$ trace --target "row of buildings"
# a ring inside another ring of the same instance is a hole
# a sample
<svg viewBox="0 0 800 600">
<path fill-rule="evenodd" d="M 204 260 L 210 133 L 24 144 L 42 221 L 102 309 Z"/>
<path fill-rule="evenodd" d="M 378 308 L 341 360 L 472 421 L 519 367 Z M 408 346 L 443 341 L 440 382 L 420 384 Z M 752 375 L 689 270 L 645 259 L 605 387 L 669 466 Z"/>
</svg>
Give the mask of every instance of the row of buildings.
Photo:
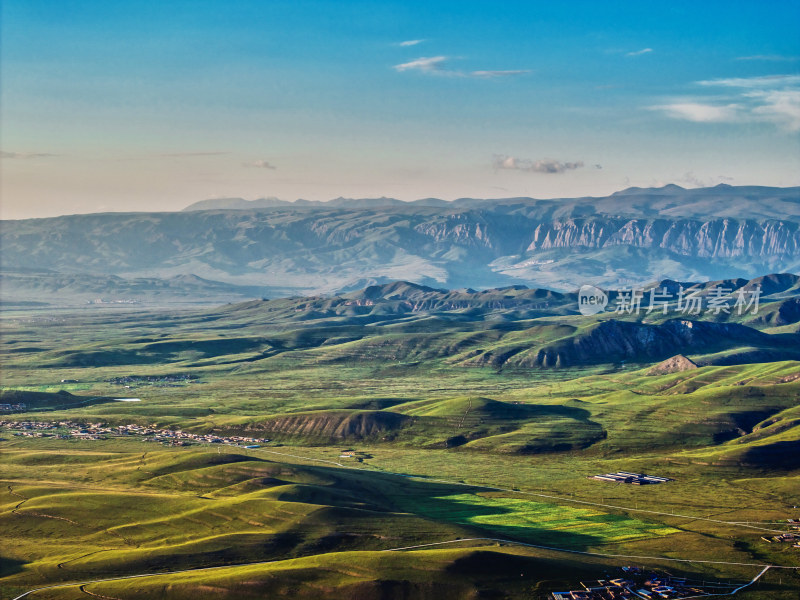
<svg viewBox="0 0 800 600">
<path fill-rule="evenodd" d="M 622 471 L 600 475 L 589 476 L 588 478 L 591 479 L 610 482 L 623 483 L 635 485 L 642 485 L 666 483 L 670 481 L 674 481 L 674 479 L 664 477 L 647 475 L 642 473 L 637 473 Z"/>
<path fill-rule="evenodd" d="M 109 437 L 136 436 L 170 445 L 186 445 L 192 443 L 207 444 L 224 444 L 245 447 L 255 447 L 259 444 L 270 442 L 270 439 L 233 435 L 224 436 L 213 434 L 204 434 L 188 432 L 177 429 L 167 429 L 159 428 L 155 425 L 147 426 L 131 424 L 112 426 L 101 423 L 81 423 L 69 421 L 0 421 L 0 429 L 12 430 L 16 435 L 28 437 L 56 437 L 60 439 L 105 439 Z"/>
</svg>

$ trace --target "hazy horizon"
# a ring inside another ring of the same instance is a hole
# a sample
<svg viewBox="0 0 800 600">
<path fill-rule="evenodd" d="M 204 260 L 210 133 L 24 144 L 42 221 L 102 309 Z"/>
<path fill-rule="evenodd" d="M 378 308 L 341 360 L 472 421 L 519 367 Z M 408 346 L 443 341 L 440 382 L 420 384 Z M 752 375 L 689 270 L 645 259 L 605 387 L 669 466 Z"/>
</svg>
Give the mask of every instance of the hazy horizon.
<svg viewBox="0 0 800 600">
<path fill-rule="evenodd" d="M 419 203 L 429 200 L 441 200 L 448 203 L 456 203 L 460 200 L 504 201 L 516 198 L 537 201 L 580 200 L 585 199 L 589 200 L 593 198 L 601 199 L 610 197 L 632 189 L 653 190 L 659 190 L 674 186 L 687 190 L 711 189 L 723 186 L 734 187 L 760 187 L 782 189 L 778 186 L 763 186 L 756 184 L 737 186 L 726 184 L 704 187 L 699 186 L 691 187 L 678 186 L 673 183 L 647 188 L 640 188 L 633 186 L 614 191 L 607 195 L 590 195 L 571 197 L 552 196 L 548 197 L 508 196 L 502 196 L 482 198 L 472 197 L 438 198 L 431 196 L 409 199 L 394 198 L 386 196 L 351 198 L 340 197 L 315 200 L 304 198 L 287 199 L 272 197 L 243 198 L 239 197 L 227 197 L 205 198 L 180 207 L 160 210 L 144 209 L 138 209 L 114 210 L 74 212 L 57 214 L 15 217 L 0 217 L 0 221 L 23 220 L 37 218 L 50 218 L 66 216 L 111 213 L 156 213 L 181 212 L 193 205 L 202 202 L 208 202 L 216 200 L 242 200 L 249 203 L 256 203 L 261 200 L 269 200 L 286 203 L 290 206 L 324 208 L 327 204 L 342 200 L 349 201 L 375 201 L 377 206 L 381 200 L 399 201 L 409 204 Z M 784 186 L 789 188 L 798 186 Z M 206 210 L 199 208 L 193 210 Z"/>
</svg>

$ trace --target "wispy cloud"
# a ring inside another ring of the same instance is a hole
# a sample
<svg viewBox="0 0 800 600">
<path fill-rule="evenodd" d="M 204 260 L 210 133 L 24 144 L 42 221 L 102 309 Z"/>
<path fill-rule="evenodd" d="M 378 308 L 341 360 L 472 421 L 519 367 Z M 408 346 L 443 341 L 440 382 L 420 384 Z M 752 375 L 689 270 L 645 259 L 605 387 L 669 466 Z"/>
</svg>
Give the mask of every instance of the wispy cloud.
<svg viewBox="0 0 800 600">
<path fill-rule="evenodd" d="M 719 122 L 734 122 L 740 119 L 743 114 L 741 105 L 731 104 L 720 106 L 695 102 L 679 102 L 675 103 L 654 106 L 650 107 L 653 110 L 663 111 L 671 117 L 696 122 L 704 122 L 708 123 Z"/>
<path fill-rule="evenodd" d="M 14 152 L 2 151 L 0 154 L 0 158 L 7 159 L 34 159 L 52 157 L 58 156 L 57 154 L 45 153 L 26 153 Z"/>
<path fill-rule="evenodd" d="M 415 46 L 422 43 L 427 40 L 421 39 L 416 39 L 412 40 L 408 40 L 400 42 L 396 45 L 403 47 L 406 47 Z"/>
<path fill-rule="evenodd" d="M 744 78 L 723 78 L 698 81 L 697 84 L 704 86 L 732 87 L 739 88 L 770 88 L 791 86 L 800 84 L 800 75 L 769 75 Z"/>
<path fill-rule="evenodd" d="M 695 175 L 694 171 L 689 171 L 680 178 L 676 179 L 677 183 L 699 188 L 710 187 L 723 183 L 734 182 L 734 178 L 722 175 L 707 177 L 702 177 Z"/>
<path fill-rule="evenodd" d="M 741 61 L 759 61 L 782 62 L 790 62 L 800 60 L 800 56 L 769 55 L 753 55 L 751 56 L 747 56 L 737 57 L 736 60 Z"/>
<path fill-rule="evenodd" d="M 720 88 L 720 93 L 713 97 L 696 100 L 686 98 L 648 107 L 661 112 L 672 118 L 704 123 L 770 123 L 784 131 L 791 132 L 800 132 L 800 75 L 772 75 L 743 78 L 723 78 L 699 81 L 698 85 L 708 88 Z"/>
<path fill-rule="evenodd" d="M 210 152 L 191 152 L 169 153 L 162 154 L 162 156 L 167 157 L 191 157 L 214 156 L 230 154 L 229 152 L 217 151 L 212 151 Z"/>
<path fill-rule="evenodd" d="M 421 57 L 409 62 L 396 65 L 392 68 L 399 72 L 412 71 L 418 71 L 424 74 L 452 77 L 466 77 L 490 79 L 516 76 L 530 73 L 530 70 L 486 70 L 464 71 L 445 68 L 445 64 L 450 58 L 446 56 L 435 56 L 433 57 Z"/>
<path fill-rule="evenodd" d="M 531 73 L 532 72 L 529 70 L 480 70 L 478 71 L 474 71 L 467 73 L 468 76 L 480 78 L 493 78 L 514 76 Z"/>
<path fill-rule="evenodd" d="M 277 168 L 265 160 L 256 160 L 254 161 L 242 163 L 243 167 L 254 168 L 259 168 L 273 170 Z"/>
<path fill-rule="evenodd" d="M 747 95 L 762 104 L 753 108 L 753 114 L 775 124 L 780 127 L 791 132 L 800 131 L 800 90 L 773 90 L 753 92 Z"/>
<path fill-rule="evenodd" d="M 445 56 L 437 56 L 433 57 L 421 57 L 409 62 L 396 65 L 392 68 L 400 72 L 417 70 L 426 73 L 439 73 L 443 72 L 442 65 L 448 58 Z"/>
<path fill-rule="evenodd" d="M 547 158 L 538 160 L 524 159 L 506 155 L 495 155 L 493 159 L 495 169 L 514 170 L 550 174 L 564 173 L 569 170 L 575 170 L 584 166 L 583 161 L 569 162 L 564 162 Z M 596 168 L 601 168 L 600 165 L 595 165 Z"/>
<path fill-rule="evenodd" d="M 653 48 L 645 48 L 635 51 L 631 51 L 626 53 L 625 56 L 631 57 L 640 56 L 649 53 L 653 52 Z"/>
</svg>

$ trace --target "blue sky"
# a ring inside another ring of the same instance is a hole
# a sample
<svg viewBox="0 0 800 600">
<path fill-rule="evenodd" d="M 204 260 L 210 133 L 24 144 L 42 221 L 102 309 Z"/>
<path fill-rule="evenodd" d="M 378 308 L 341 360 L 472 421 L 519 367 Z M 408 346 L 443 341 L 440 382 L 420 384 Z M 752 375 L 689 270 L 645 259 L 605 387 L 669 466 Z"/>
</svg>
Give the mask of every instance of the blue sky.
<svg viewBox="0 0 800 600">
<path fill-rule="evenodd" d="M 735 184 L 800 185 L 800 2 L 574 2 L 258 1 L 90 1 L 3 0 L 0 63 L 2 70 L 2 216 L 14 218 L 97 211 L 174 210 L 204 198 L 277 196 L 283 199 L 390 196 L 408 200 L 423 197 L 560 197 L 607 194 L 627 186 Z"/>
</svg>

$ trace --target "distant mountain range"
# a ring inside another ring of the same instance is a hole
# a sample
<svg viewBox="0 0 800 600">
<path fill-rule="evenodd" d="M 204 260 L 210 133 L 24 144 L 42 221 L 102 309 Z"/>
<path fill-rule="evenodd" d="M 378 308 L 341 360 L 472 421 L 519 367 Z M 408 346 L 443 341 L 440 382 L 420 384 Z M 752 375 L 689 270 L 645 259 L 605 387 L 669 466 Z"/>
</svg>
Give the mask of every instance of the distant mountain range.
<svg viewBox="0 0 800 600">
<path fill-rule="evenodd" d="M 203 201 L 174 213 L 105 213 L 3 222 L 2 235 L 2 299 L 35 300 L 40 293 L 68 297 L 109 294 L 216 301 L 249 297 L 344 292 L 399 279 L 437 287 L 486 288 L 518 284 L 567 291 L 588 283 L 612 288 L 660 280 L 698 281 L 753 277 L 769 272 L 800 272 L 800 188 L 734 187 L 725 185 L 688 190 L 672 185 L 661 188 L 632 188 L 601 198 L 551 199 L 510 198 L 497 200 L 463 199 L 449 202 L 430 198 L 409 203 L 391 199 L 338 199 L 328 202 L 228 199 Z"/>
<path fill-rule="evenodd" d="M 771 218 L 800 217 L 800 187 L 780 188 L 757 186 L 733 186 L 721 184 L 711 188 L 688 189 L 672 184 L 657 188 L 630 187 L 606 197 L 594 197 L 543 199 L 520 197 L 493 199 L 462 198 L 450 201 L 434 198 L 425 198 L 409 202 L 387 197 L 354 199 L 341 197 L 327 201 L 313 201 L 301 199 L 292 202 L 272 197 L 249 200 L 238 198 L 222 198 L 199 201 L 183 209 L 184 212 L 207 210 L 250 210 L 280 208 L 347 208 L 370 209 L 382 207 L 485 208 L 522 204 L 539 209 L 533 213 L 542 218 L 549 216 L 558 218 L 587 216 L 593 214 L 650 217 L 706 217 Z"/>
</svg>

